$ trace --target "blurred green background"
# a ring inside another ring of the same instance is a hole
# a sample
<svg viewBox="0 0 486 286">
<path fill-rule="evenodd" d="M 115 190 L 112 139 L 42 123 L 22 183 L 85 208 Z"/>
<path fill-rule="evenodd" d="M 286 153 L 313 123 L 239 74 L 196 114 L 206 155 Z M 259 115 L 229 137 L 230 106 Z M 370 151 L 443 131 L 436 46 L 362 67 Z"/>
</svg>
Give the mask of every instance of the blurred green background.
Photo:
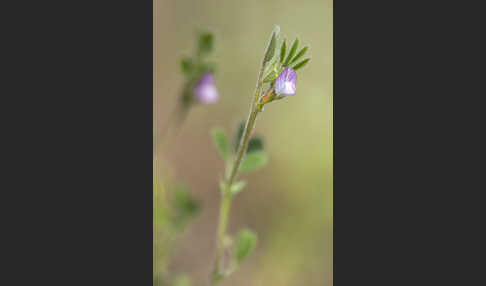
<svg viewBox="0 0 486 286">
<path fill-rule="evenodd" d="M 259 67 L 266 43 L 275 23 L 281 26 L 281 37 L 291 41 L 298 37 L 301 43 L 310 47 L 308 54 L 313 60 L 297 74 L 297 95 L 268 105 L 258 118 L 255 133 L 264 136 L 270 163 L 258 172 L 243 176 L 248 182 L 248 187 L 234 199 L 229 222 L 229 233 L 233 234 L 245 226 L 254 230 L 259 234 L 257 247 L 240 269 L 224 281 L 222 285 L 282 286 L 291 285 L 332 285 L 332 234 L 333 230 L 332 191 L 332 106 L 333 4 L 331 0 L 311 1 L 270 0 L 266 1 L 182 0 L 154 0 L 154 126 L 164 126 L 176 104 L 184 79 L 180 72 L 179 59 L 185 55 L 193 55 L 197 28 L 204 28 L 213 32 L 215 37 L 213 60 L 217 62 L 216 82 L 220 95 L 219 103 L 193 108 L 175 140 L 171 140 L 156 156 L 159 166 L 154 175 L 162 182 L 154 190 L 154 208 L 157 212 L 157 221 L 154 227 L 154 275 L 172 279 L 181 273 L 191 276 L 192 285 L 206 285 L 214 257 L 219 198 L 218 180 L 223 175 L 223 164 L 212 143 L 210 133 L 211 127 L 222 127 L 231 139 L 237 121 L 246 119 L 255 87 Z M 177 236 L 166 221 L 164 200 L 167 187 L 183 181 L 200 204 L 199 213 Z"/>
</svg>

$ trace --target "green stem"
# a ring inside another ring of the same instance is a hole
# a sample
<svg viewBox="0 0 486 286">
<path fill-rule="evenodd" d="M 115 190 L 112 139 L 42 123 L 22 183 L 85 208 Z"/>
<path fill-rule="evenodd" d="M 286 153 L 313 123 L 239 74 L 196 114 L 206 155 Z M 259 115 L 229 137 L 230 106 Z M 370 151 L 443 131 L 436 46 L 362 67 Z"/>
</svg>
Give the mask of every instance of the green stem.
<svg viewBox="0 0 486 286">
<path fill-rule="evenodd" d="M 224 252 L 224 241 L 227 225 L 229 215 L 229 211 L 231 206 L 231 196 L 228 188 L 222 192 L 223 193 L 220 208 L 219 225 L 217 233 L 217 245 L 215 262 L 214 263 L 214 267 L 212 275 L 211 285 L 217 285 L 220 279 L 222 274 L 220 270 L 221 264 L 221 260 L 223 256 Z"/>
<path fill-rule="evenodd" d="M 236 177 L 243 157 L 246 151 L 251 134 L 254 128 L 257 116 L 259 112 L 258 105 L 258 101 L 261 95 L 263 84 L 263 75 L 265 64 L 263 60 L 261 67 L 253 100 L 251 104 L 250 110 L 238 151 L 232 167 L 230 175 L 226 179 L 225 184 L 225 188 L 222 192 L 222 196 L 220 208 L 220 214 L 217 237 L 216 257 L 212 274 L 211 285 L 216 285 L 221 280 L 223 273 L 221 270 L 221 261 L 224 251 L 224 238 L 226 234 L 227 225 L 231 203 L 231 196 L 230 189 Z"/>
<path fill-rule="evenodd" d="M 230 176 L 227 182 L 228 185 L 231 186 L 236 176 L 240 166 L 243 157 L 246 151 L 250 137 L 255 125 L 257 116 L 259 112 L 258 108 L 257 108 L 263 85 L 262 78 L 263 77 L 264 63 L 262 65 L 259 76 L 256 89 L 250 110 L 243 134 L 237 154 L 236 159 L 234 162 Z"/>
</svg>

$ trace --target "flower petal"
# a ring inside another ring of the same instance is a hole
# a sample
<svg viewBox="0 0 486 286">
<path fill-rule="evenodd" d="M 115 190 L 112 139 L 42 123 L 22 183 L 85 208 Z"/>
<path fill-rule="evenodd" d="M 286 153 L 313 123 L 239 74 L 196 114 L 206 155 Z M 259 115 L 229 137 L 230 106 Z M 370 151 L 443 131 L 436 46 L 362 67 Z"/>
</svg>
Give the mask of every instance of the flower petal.
<svg viewBox="0 0 486 286">
<path fill-rule="evenodd" d="M 287 67 L 282 70 L 282 71 L 275 81 L 275 91 L 278 95 L 282 95 L 289 96 L 294 95 L 296 92 L 296 72 L 292 69 Z"/>
</svg>

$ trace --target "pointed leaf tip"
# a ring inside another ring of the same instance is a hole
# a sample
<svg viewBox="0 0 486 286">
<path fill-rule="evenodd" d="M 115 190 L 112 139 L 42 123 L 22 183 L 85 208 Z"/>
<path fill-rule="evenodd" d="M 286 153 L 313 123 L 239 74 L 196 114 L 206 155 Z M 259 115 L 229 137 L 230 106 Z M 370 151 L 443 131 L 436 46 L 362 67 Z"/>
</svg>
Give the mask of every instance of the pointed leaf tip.
<svg viewBox="0 0 486 286">
<path fill-rule="evenodd" d="M 300 50 L 294 58 L 290 61 L 289 65 L 291 65 L 301 58 L 306 52 L 308 49 L 308 47 L 304 47 L 304 48 Z"/>
<path fill-rule="evenodd" d="M 276 25 L 273 30 L 267 47 L 265 52 L 264 59 L 264 64 L 265 64 L 272 59 L 275 54 L 276 47 L 279 37 L 280 27 L 277 25 Z"/>
<path fill-rule="evenodd" d="M 310 58 L 306 58 L 308 59 L 305 59 L 294 66 L 293 67 L 294 71 L 295 71 L 305 66 L 310 60 Z"/>
</svg>

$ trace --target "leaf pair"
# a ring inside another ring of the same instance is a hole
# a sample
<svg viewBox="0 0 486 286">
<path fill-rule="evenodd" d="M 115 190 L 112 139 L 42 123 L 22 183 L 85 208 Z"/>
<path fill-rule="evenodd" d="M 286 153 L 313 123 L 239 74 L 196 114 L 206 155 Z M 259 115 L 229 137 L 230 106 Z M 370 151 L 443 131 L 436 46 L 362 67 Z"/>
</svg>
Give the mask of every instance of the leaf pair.
<svg viewBox="0 0 486 286">
<path fill-rule="evenodd" d="M 264 149 L 263 140 L 263 138 L 259 136 L 253 136 L 249 141 L 247 149 L 247 153 L 250 153 L 254 151 L 259 151 Z M 241 138 L 242 138 L 245 127 L 245 123 L 244 121 L 240 121 L 237 126 L 237 130 L 235 135 L 234 144 L 234 151 L 237 152 L 239 145 L 241 142 Z"/>
<path fill-rule="evenodd" d="M 310 60 L 310 58 L 305 59 L 294 65 L 293 64 L 295 63 L 304 56 L 308 49 L 308 47 L 307 46 L 303 48 L 296 54 L 298 48 L 299 40 L 295 39 L 291 47 L 287 56 L 285 56 L 286 52 L 286 40 L 284 40 L 281 46 L 280 57 L 280 62 L 284 68 L 285 67 L 292 66 L 293 70 L 297 70 L 301 68 L 307 64 Z"/>
<path fill-rule="evenodd" d="M 240 172 L 245 173 L 249 172 L 254 171 L 264 166 L 267 162 L 267 158 L 266 154 L 263 150 L 263 140 L 260 136 L 256 136 L 249 139 L 247 150 L 246 153 L 242 159 L 240 166 Z M 238 151 L 239 145 L 245 128 L 244 123 L 239 123 L 235 138 L 234 147 L 234 153 L 230 151 L 229 144 L 227 139 L 223 131 L 219 128 L 213 128 L 212 133 L 213 140 L 217 148 L 219 154 L 224 161 L 228 162 L 232 159 L 234 154 Z"/>
</svg>

